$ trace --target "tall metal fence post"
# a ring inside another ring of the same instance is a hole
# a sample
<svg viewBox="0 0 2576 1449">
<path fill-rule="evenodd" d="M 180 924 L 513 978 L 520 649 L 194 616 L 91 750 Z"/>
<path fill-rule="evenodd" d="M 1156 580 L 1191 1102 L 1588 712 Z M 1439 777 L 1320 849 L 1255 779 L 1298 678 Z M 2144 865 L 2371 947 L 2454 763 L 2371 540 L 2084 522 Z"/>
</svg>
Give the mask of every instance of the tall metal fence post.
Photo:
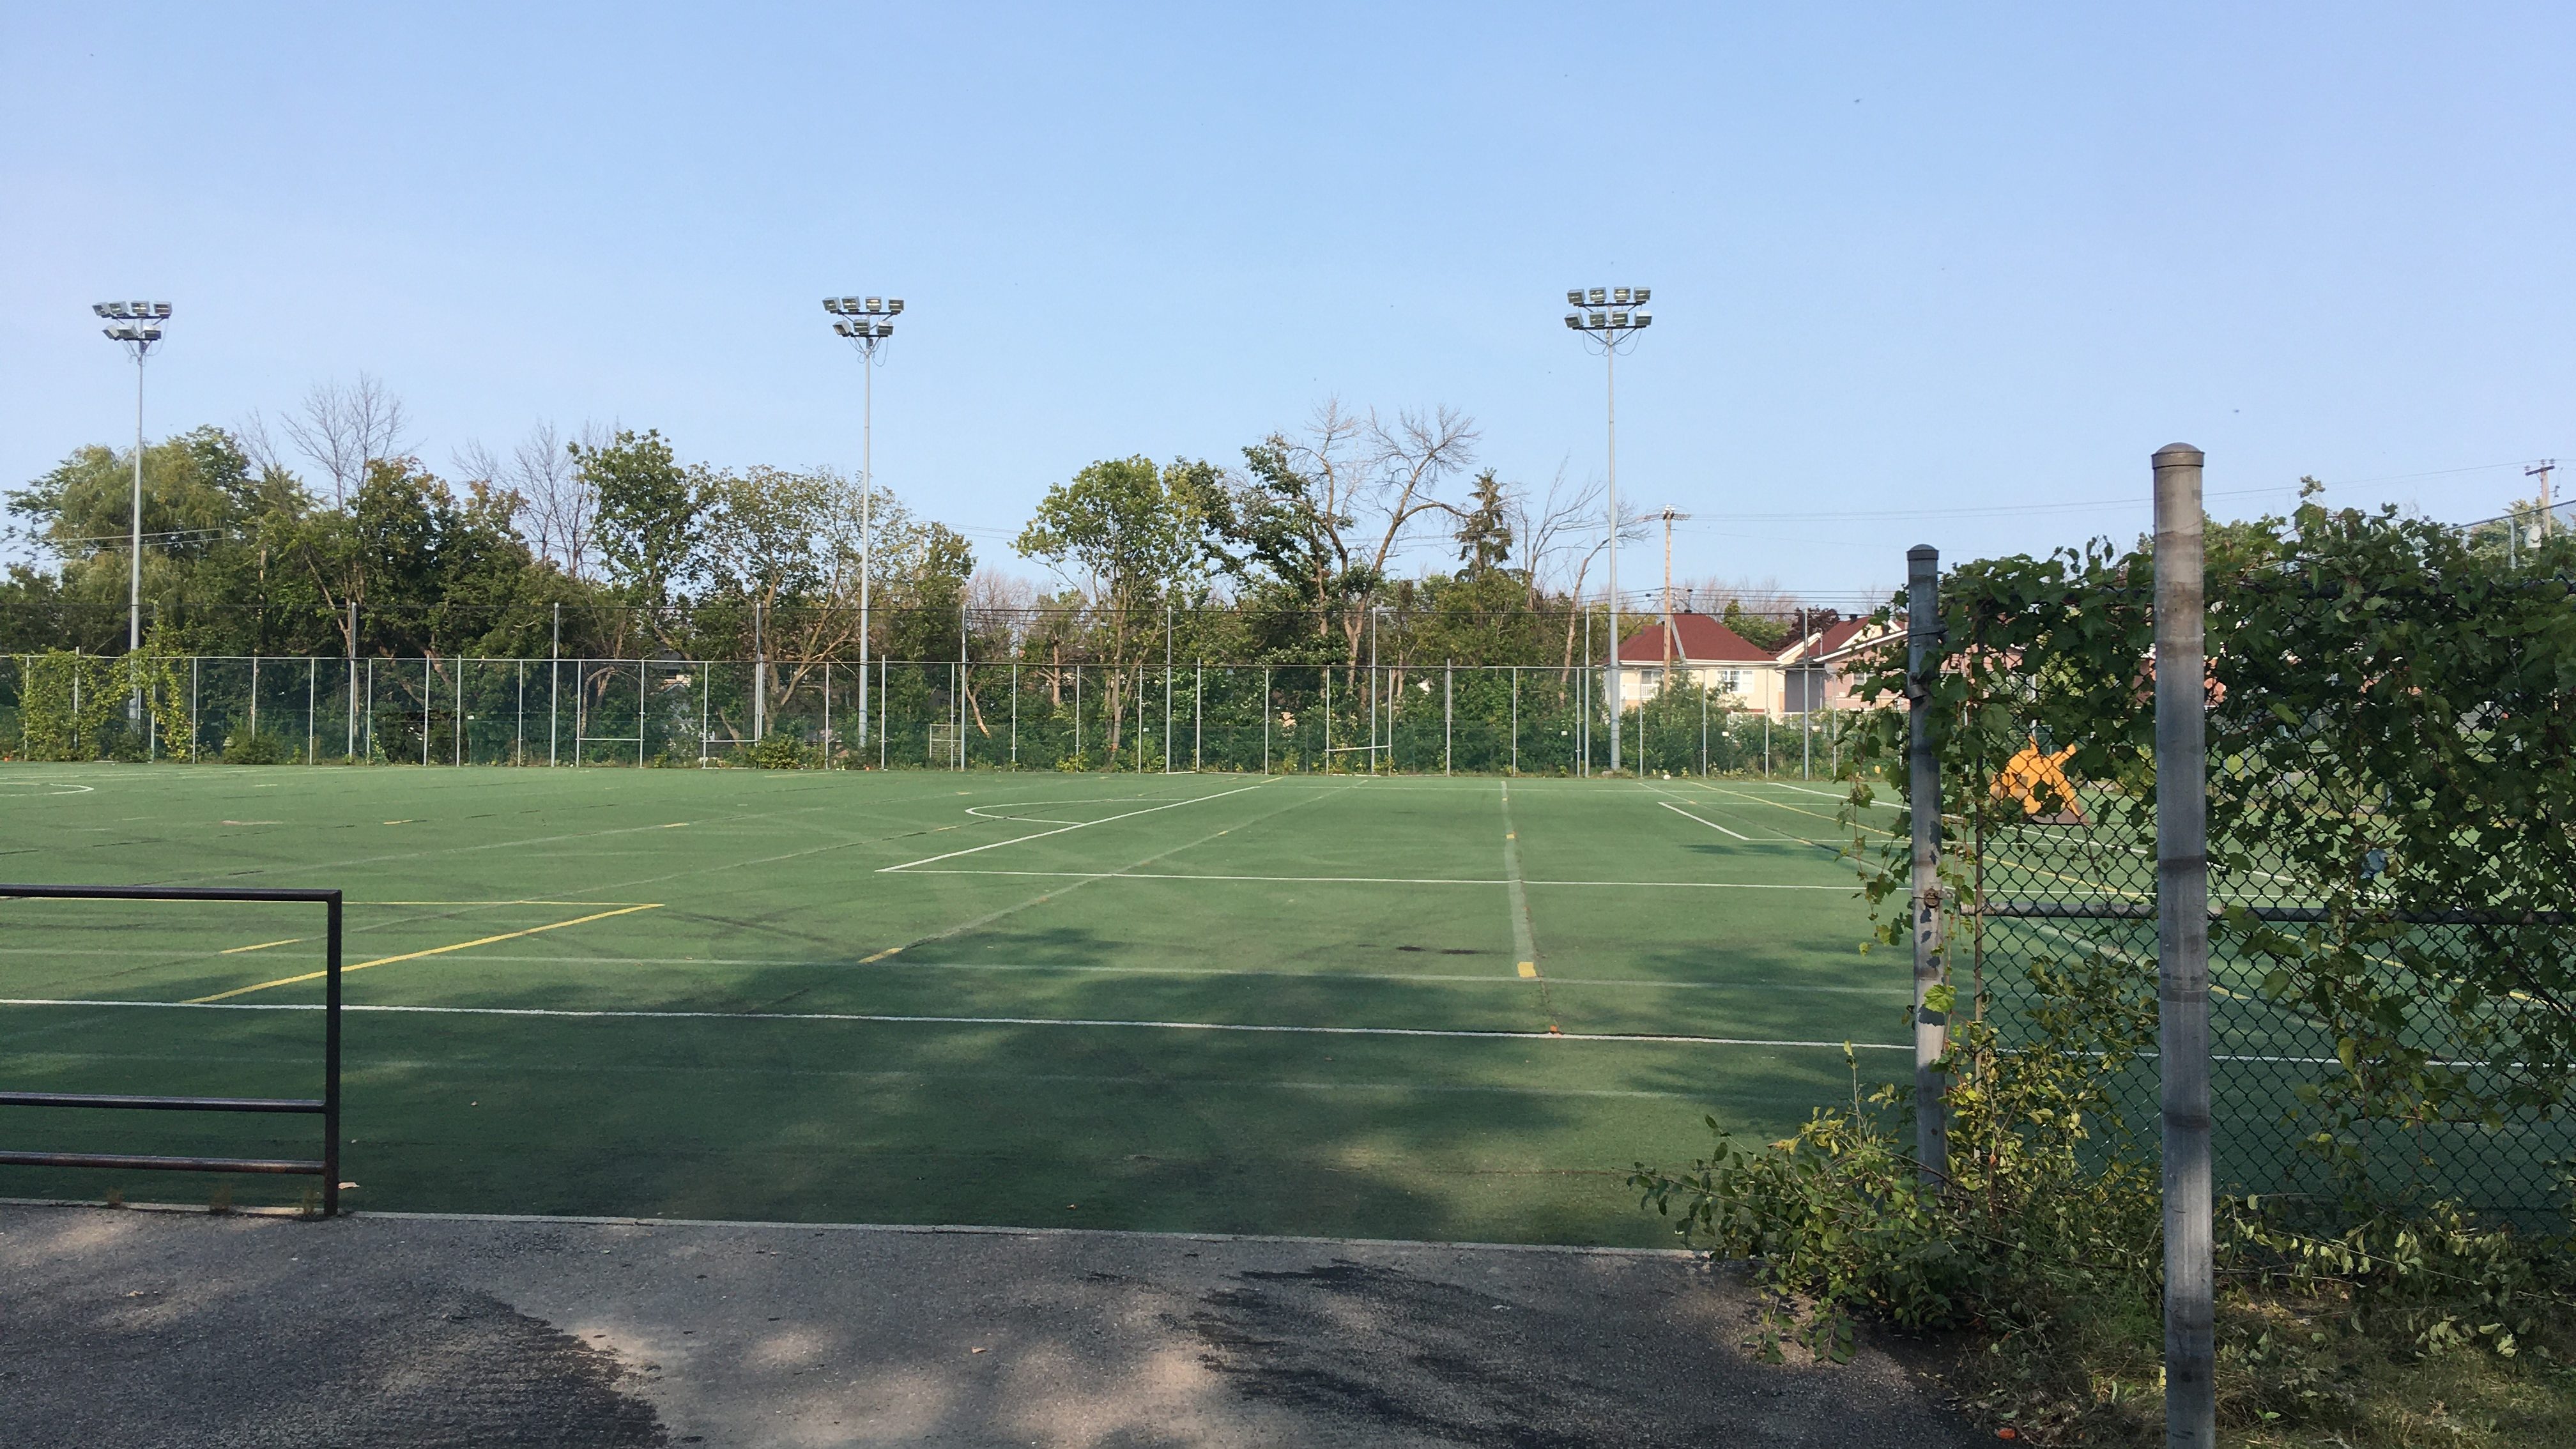
<svg viewBox="0 0 2576 1449">
<path fill-rule="evenodd" d="M 2175 443 L 2154 453 L 2155 567 L 2154 635 L 2162 1172 L 2165 1261 L 2166 1443 L 2176 1449 L 2205 1449 L 2215 1443 L 2213 1248 L 2207 886 L 2203 487 L 2203 452 Z"/>
<path fill-rule="evenodd" d="M 1918 1173 L 1927 1186 L 1946 1181 L 1947 1120 L 1943 1077 L 1937 1065 L 1946 1045 L 1946 1013 L 1932 1008 L 1929 998 L 1946 973 L 1938 870 L 1942 821 L 1940 770 L 1931 695 L 1939 666 L 1940 618 L 1938 611 L 1939 552 L 1927 544 L 1908 550 L 1908 671 L 1911 846 L 1911 893 L 1915 1021 L 1915 1085 Z M 1769 771 L 1766 714 L 1766 776 Z"/>
<path fill-rule="evenodd" d="M 341 1079 L 343 991 L 343 900 L 340 891 L 332 890 L 326 904 L 324 1136 L 320 1209 L 324 1218 L 337 1216 L 340 1182 L 341 1122 L 342 1104 Z"/>
</svg>

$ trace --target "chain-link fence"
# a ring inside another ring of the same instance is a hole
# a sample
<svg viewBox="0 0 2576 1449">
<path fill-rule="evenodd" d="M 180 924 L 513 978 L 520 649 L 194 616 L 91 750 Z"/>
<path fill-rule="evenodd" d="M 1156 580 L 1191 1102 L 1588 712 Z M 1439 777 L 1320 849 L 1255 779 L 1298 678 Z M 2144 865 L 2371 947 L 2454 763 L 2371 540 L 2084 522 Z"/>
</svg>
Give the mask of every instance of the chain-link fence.
<svg viewBox="0 0 2576 1449">
<path fill-rule="evenodd" d="M 2569 1078 L 2564 1033 L 2576 971 L 2576 845 L 2525 771 L 2576 770 L 2567 686 L 2507 640 L 2468 636 L 2546 627 L 2570 602 L 2566 579 L 2501 575 L 2493 610 L 2332 575 L 2318 560 L 2294 558 L 2210 569 L 2212 640 L 2205 708 L 2209 811 L 2206 838 L 2170 844 L 2208 861 L 2212 1151 L 2218 1190 L 2333 1201 L 2446 1199 L 2523 1222 L 2564 1222 L 2576 1129 L 2561 1105 Z M 1975 575 L 1945 591 L 1945 669 L 1956 685 L 1940 715 L 1946 898 L 1955 903 L 1946 955 L 1960 1010 L 1989 1018 L 2008 1042 L 2031 1042 L 2071 993 L 2110 984 L 2143 1008 L 2158 988 L 2158 818 L 2152 730 L 2152 592 L 2143 572 L 2105 569 L 2059 596 L 2035 597 Z M 2123 1075 L 2124 1110 L 2098 1133 L 2155 1140 L 2159 1063 L 2151 1057 Z M 2455 650 L 2443 679 L 2421 668 L 2426 650 Z M 2369 621 L 2403 611 L 2408 623 L 2391 630 Z"/>
<path fill-rule="evenodd" d="M 111 713 L 73 743 L 77 757 L 277 763 L 363 761 L 428 765 L 694 766 L 743 762 L 814 768 L 982 769 L 1588 775 L 1614 767 L 1600 670 L 1501 666 L 1064 665 L 943 661 L 393 658 L 179 656 L 166 661 L 184 698 L 185 730 L 169 735 L 146 714 Z M 1772 717 L 1715 690 L 1679 683 L 1625 711 L 1618 768 L 1657 775 L 1771 774 L 1830 779 L 1843 757 L 1846 713 L 1822 708 Z M 33 656 L 0 667 L 0 745 L 24 754 Z M 91 687 L 114 688 L 104 658 Z"/>
</svg>

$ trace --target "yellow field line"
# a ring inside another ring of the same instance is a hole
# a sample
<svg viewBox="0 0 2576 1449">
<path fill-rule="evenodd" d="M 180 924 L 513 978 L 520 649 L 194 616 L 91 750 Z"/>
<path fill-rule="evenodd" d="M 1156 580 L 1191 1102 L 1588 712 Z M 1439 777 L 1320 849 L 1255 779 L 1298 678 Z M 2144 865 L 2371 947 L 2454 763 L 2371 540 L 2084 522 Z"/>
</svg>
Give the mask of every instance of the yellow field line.
<svg viewBox="0 0 2576 1449">
<path fill-rule="evenodd" d="M 424 958 L 519 938 L 626 914 L 658 908 L 663 903 L 646 903 L 526 929 L 436 948 L 384 957 L 344 967 L 343 974 L 382 965 Z M 205 1004 L 276 987 L 324 978 L 328 971 L 314 971 L 192 999 L 184 1004 Z"/>
<path fill-rule="evenodd" d="M 353 905 L 410 906 L 494 906 L 517 905 L 591 906 L 619 906 L 642 904 L 633 902 L 608 900 L 578 900 L 547 898 L 524 898 L 520 899 L 453 900 L 396 900 L 352 901 Z"/>
<path fill-rule="evenodd" d="M 279 940 L 225 949 L 217 954 L 238 954 L 267 949 L 278 946 L 298 943 L 307 938 L 288 938 Z"/>
</svg>

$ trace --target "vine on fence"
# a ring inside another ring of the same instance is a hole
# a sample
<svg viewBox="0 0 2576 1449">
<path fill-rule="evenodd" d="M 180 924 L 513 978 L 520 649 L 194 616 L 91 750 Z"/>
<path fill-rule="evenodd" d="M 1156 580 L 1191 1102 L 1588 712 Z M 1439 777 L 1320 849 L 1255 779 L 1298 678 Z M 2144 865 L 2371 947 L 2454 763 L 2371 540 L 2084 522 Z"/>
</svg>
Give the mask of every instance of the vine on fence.
<svg viewBox="0 0 2576 1449">
<path fill-rule="evenodd" d="M 112 747 L 139 758 L 145 749 L 139 735 L 129 730 L 112 736 L 109 727 L 125 704 L 139 692 L 165 748 L 176 749 L 189 735 L 184 693 L 173 656 L 149 644 L 144 650 L 120 657 L 54 652 L 23 658 L 20 706 L 21 748 L 29 760 L 61 762 L 95 759 Z"/>
<path fill-rule="evenodd" d="M 2444 1200 L 2385 1196 L 2363 1161 L 2375 1124 L 2486 1123 L 2566 1109 L 2576 1070 L 2576 539 L 2543 540 L 2511 561 L 2436 524 L 2303 503 L 2291 516 L 2207 529 L 2209 812 L 2214 954 L 2265 963 L 2259 993 L 2334 1044 L 2297 1106 L 2346 1190 L 2339 1204 L 2238 1198 L 2220 1202 L 2222 1418 L 2234 1424 L 2355 1421 L 2356 1364 L 2471 1345 L 2511 1357 L 2526 1334 L 2576 1324 L 2566 1240 L 2496 1229 Z M 1747 1258 L 1771 1295 L 1762 1342 L 1846 1353 L 1856 1317 L 1985 1330 L 1990 1350 L 1965 1372 L 2023 1438 L 2084 1423 L 2144 1435 L 2136 1398 L 2153 1396 L 2160 1240 L 2155 1139 L 2125 1120 L 2115 1080 L 2155 1046 L 2155 960 L 2053 928 L 2063 947 L 1987 962 L 1970 912 L 1949 945 L 1986 973 L 1958 989 L 1941 1077 L 1952 1127 L 1947 1179 L 1925 1185 L 1911 1156 L 1910 1085 L 1818 1113 L 1793 1137 L 1753 1150 L 1728 1140 L 1683 1172 L 1640 1166 L 1631 1183 L 1689 1239 Z M 2125 876 L 2086 866 L 2078 889 L 2105 889 L 2137 919 L 2154 821 L 2153 555 L 2144 543 L 1964 563 L 1916 608 L 1938 611 L 1937 665 L 1920 684 L 1937 726 L 1942 802 L 1907 799 L 1908 663 L 1895 647 L 1875 657 L 1842 742 L 1846 828 L 1882 943 L 1908 945 L 1911 809 L 1944 809 L 1943 899 L 1978 902 L 1992 865 L 1979 852 L 2034 819 L 2064 813 L 2072 846 L 2119 855 Z M 2296 920 L 2260 919 L 2245 901 L 2294 905 Z M 1902 811 L 1892 832 L 1872 807 L 1891 788 Z M 2014 992 L 2012 1016 L 1996 1015 L 1997 987 Z"/>
<path fill-rule="evenodd" d="M 2315 1145 L 2337 1159 L 2354 1159 L 2363 1122 L 2498 1122 L 2508 1110 L 2562 1108 L 2576 1079 L 2576 954 L 2567 951 L 2576 884 L 2576 540 L 2546 540 L 2511 563 L 2440 524 L 2305 503 L 2290 516 L 2208 528 L 2209 830 L 2213 897 L 2270 892 L 2324 910 L 2322 922 L 2269 924 L 2239 905 L 2213 926 L 2213 948 L 2272 963 L 2261 989 L 2328 1032 L 2341 1067 L 2308 1093 L 2322 1120 Z M 1976 890 L 1978 826 L 2076 802 L 2044 797 L 2026 804 L 1992 789 L 1998 765 L 2044 734 L 2094 806 L 2153 821 L 2152 552 L 2089 548 L 1964 564 L 1949 573 L 1937 604 L 1946 642 L 1928 692 L 1940 726 L 1944 807 L 1962 816 L 1942 863 L 1949 892 Z M 1853 793 L 1845 814 L 1874 904 L 1908 891 L 1907 825 L 1873 843 L 1858 824 L 1882 780 L 1904 795 L 1905 714 L 1883 708 L 1852 730 Z M 1857 692 L 1879 703 L 1903 697 L 1904 663 L 1891 655 Z M 2425 915 L 2459 913 L 2445 936 L 2417 929 Z M 1888 919 L 1880 938 L 1895 944 L 1903 922 Z"/>
</svg>

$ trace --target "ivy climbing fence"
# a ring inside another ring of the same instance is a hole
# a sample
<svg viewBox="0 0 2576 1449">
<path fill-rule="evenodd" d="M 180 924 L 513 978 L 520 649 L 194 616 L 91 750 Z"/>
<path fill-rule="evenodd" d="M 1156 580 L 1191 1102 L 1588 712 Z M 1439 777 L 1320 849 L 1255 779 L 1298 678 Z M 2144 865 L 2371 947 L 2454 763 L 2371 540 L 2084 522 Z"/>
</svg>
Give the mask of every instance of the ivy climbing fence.
<svg viewBox="0 0 2576 1449">
<path fill-rule="evenodd" d="M 2428 522 L 2304 505 L 2288 518 L 2210 528 L 2206 543 L 2206 834 L 2171 844 L 2177 859 L 2206 858 L 2210 1141 L 2217 1190 L 2304 1200 L 2328 1215 L 2361 1202 L 2446 1200 L 2522 1222 L 2566 1226 L 2576 1137 L 2567 1102 L 2576 1071 L 2576 548 L 2564 534 L 2503 544 Z M 1935 934 L 1948 990 L 1932 1005 L 1995 1023 L 2004 1050 L 2066 1040 L 2071 1018 L 2130 1023 L 2090 1049 L 2135 1055 L 2121 1075 L 2120 1108 L 2088 1127 L 2106 1149 L 2131 1138 L 2152 1153 L 2158 1132 L 2159 897 L 2153 553 L 2098 548 L 1961 564 L 1940 581 L 1931 661 L 1917 670 L 1890 659 L 1863 693 L 1924 698 L 1937 756 L 1941 833 Z M 1906 798 L 1903 713 L 1885 710 L 1851 736 L 1856 801 L 1891 786 Z M 1893 836 L 1870 831 L 1867 809 L 1849 812 L 1874 898 L 1908 899 L 1912 799 Z M 1993 1064 L 1951 1060 L 1931 1080 L 1956 1092 Z M 1910 924 L 1889 922 L 1886 941 L 1908 940 Z"/>
<path fill-rule="evenodd" d="M 1531 666 L 1052 665 L 1026 662 L 443 658 L 150 656 L 160 700 L 149 720 L 131 717 L 120 657 L 54 654 L 12 657 L 0 672 L 0 747 L 27 758 L 460 765 L 870 768 L 1588 775 L 1613 768 L 1601 671 Z M 1746 711 L 1734 696 L 1682 683 L 1627 708 L 1618 768 L 1667 775 L 1770 774 L 1829 779 L 1841 766 L 1849 713 L 1821 708 L 1776 716 Z"/>
</svg>

